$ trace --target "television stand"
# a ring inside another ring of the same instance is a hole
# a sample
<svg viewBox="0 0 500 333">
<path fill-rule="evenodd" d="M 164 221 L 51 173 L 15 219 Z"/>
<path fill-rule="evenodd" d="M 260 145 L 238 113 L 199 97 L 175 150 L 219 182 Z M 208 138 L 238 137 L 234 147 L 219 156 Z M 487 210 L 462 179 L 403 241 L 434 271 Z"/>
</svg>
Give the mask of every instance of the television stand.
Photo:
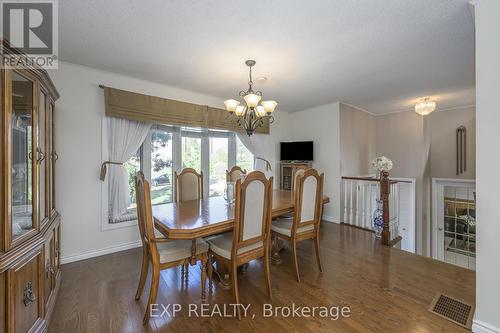
<svg viewBox="0 0 500 333">
<path fill-rule="evenodd" d="M 297 169 L 303 167 L 312 168 L 312 161 L 280 161 L 280 189 L 285 190 L 292 190 L 293 186 L 294 176 Z"/>
</svg>

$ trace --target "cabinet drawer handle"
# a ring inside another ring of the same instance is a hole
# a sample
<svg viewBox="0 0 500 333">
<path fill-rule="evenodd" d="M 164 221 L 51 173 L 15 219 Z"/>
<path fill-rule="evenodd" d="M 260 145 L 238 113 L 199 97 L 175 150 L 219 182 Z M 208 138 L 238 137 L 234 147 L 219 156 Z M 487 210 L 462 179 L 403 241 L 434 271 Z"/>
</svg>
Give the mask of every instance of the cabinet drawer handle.
<svg viewBox="0 0 500 333">
<path fill-rule="evenodd" d="M 36 300 L 36 298 L 33 292 L 32 283 L 33 282 L 27 282 L 24 289 L 24 295 L 23 293 L 24 298 L 23 300 L 24 304 L 26 307 L 32 303 Z"/>
<path fill-rule="evenodd" d="M 37 149 L 38 157 L 37 156 L 37 161 L 40 165 L 41 163 L 45 158 L 45 154 L 39 149 Z"/>
<path fill-rule="evenodd" d="M 56 162 L 59 158 L 59 157 L 56 151 L 53 151 L 52 154 L 54 162 Z"/>
</svg>

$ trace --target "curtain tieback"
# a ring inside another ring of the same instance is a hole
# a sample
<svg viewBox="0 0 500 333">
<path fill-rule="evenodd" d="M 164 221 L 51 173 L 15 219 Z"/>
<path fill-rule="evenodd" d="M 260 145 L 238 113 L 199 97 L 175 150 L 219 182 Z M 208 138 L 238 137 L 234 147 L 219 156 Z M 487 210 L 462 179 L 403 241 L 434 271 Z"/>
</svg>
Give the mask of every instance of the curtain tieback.
<svg viewBox="0 0 500 333">
<path fill-rule="evenodd" d="M 104 181 L 106 176 L 107 170 L 107 164 L 118 165 L 122 165 L 124 164 L 120 162 L 106 161 L 104 162 L 103 162 L 101 166 L 100 179 L 102 181 Z"/>
</svg>

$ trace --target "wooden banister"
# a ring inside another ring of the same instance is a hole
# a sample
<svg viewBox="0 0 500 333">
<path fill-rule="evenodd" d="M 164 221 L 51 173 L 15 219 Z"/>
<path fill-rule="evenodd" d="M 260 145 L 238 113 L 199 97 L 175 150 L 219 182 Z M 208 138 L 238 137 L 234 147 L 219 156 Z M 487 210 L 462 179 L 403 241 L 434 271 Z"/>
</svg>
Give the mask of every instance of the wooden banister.
<svg viewBox="0 0 500 333">
<path fill-rule="evenodd" d="M 390 239 L 389 220 L 390 222 L 389 207 L 389 199 L 390 187 L 389 172 L 383 171 L 380 178 L 380 197 L 382 201 L 383 213 L 383 221 L 382 242 L 383 244 L 389 246 Z"/>
<path fill-rule="evenodd" d="M 357 193 L 353 198 L 352 189 L 352 181 L 356 184 L 372 182 L 378 184 L 379 190 L 379 198 L 382 202 L 382 218 L 383 224 L 381 237 L 381 241 L 383 245 L 391 247 L 395 246 L 400 243 L 402 239 L 398 232 L 397 224 L 399 224 L 399 216 L 391 216 L 390 205 L 397 205 L 397 202 L 394 197 L 398 192 L 391 194 L 391 188 L 395 189 L 398 183 L 411 183 L 411 181 L 391 179 L 389 177 L 389 172 L 381 172 L 379 177 L 363 177 L 343 176 L 341 180 L 349 182 L 351 190 L 350 201 L 350 212 L 345 211 L 345 220 L 348 216 L 350 221 L 354 219 L 355 223 L 347 223 L 350 225 L 357 226 L 358 212 L 358 207 L 354 208 L 354 212 L 352 205 L 354 201 L 357 206 L 359 198 L 358 199 Z M 347 194 L 345 194 L 345 200 L 349 200 Z M 359 190 L 359 185 L 356 185 L 357 189 L 356 194 Z"/>
<path fill-rule="evenodd" d="M 371 181 L 378 182 L 379 180 L 378 178 L 370 177 L 355 177 L 343 176 L 342 179 L 349 180 L 356 180 L 367 181 Z"/>
<path fill-rule="evenodd" d="M 361 177 L 345 176 L 340 177 L 345 180 L 355 180 L 368 181 L 379 182 L 380 180 L 379 178 L 371 177 Z M 407 183 L 411 184 L 413 182 L 406 180 L 400 180 L 390 179 L 390 181 L 392 184 L 399 183 Z"/>
</svg>

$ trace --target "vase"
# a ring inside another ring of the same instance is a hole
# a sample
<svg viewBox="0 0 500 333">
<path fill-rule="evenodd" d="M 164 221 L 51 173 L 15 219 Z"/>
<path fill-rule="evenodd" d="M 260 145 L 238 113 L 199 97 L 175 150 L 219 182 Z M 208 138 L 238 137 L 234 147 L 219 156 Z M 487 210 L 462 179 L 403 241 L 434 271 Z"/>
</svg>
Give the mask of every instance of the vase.
<svg viewBox="0 0 500 333">
<path fill-rule="evenodd" d="M 374 212 L 373 215 L 373 226 L 375 233 L 376 238 L 381 238 L 383 229 L 383 204 L 382 200 L 378 199 L 377 200 L 377 207 Z"/>
<path fill-rule="evenodd" d="M 233 182 L 229 181 L 231 182 L 226 182 L 226 186 L 224 190 L 224 198 L 227 203 L 228 206 L 232 206 L 234 204 L 235 198 L 235 182 Z"/>
</svg>

